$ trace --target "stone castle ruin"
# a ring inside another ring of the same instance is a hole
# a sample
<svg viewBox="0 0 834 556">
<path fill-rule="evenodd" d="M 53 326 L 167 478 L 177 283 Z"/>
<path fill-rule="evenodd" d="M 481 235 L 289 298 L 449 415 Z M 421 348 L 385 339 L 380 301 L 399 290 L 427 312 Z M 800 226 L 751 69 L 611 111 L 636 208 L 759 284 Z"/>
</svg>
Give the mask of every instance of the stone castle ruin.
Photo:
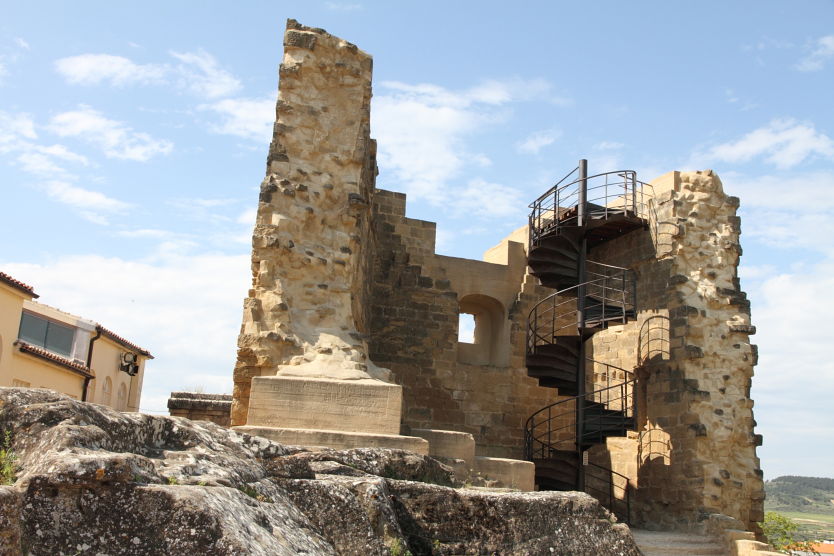
<svg viewBox="0 0 834 556">
<path fill-rule="evenodd" d="M 726 195 L 714 172 L 672 172 L 644 184 L 630 170 L 589 176 L 584 160 L 569 176 L 534 202 L 530 221 L 476 261 L 435 254 L 435 223 L 406 217 L 406 195 L 376 188 L 376 144 L 369 136 L 372 58 L 347 41 L 290 20 L 285 34 L 275 126 L 253 234 L 252 287 L 246 299 L 234 377 L 231 426 L 287 444 L 337 447 L 395 447 L 444 458 L 464 473 L 475 472 L 519 489 L 586 490 L 622 517 L 636 523 L 672 528 L 694 528 L 716 513 L 731 516 L 753 530 L 763 518 L 763 482 L 756 451 L 750 384 L 757 355 L 746 297 L 739 286 L 739 199 Z M 460 313 L 475 315 L 475 343 L 457 341 Z"/>
</svg>

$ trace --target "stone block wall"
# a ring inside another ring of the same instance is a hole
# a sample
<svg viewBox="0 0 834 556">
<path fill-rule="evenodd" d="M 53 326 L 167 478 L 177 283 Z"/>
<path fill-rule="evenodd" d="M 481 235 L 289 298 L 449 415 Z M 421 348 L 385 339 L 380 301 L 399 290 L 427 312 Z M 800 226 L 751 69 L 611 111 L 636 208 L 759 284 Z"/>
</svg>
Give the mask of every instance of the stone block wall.
<svg viewBox="0 0 834 556">
<path fill-rule="evenodd" d="M 209 394 L 194 392 L 172 392 L 167 404 L 171 416 L 183 417 L 193 420 L 202 420 L 209 421 L 225 427 L 230 426 L 230 416 L 232 401 L 232 396 L 227 394 Z"/>
<path fill-rule="evenodd" d="M 750 384 L 757 353 L 748 336 L 756 331 L 750 324 L 750 307 L 737 279 L 740 221 L 736 215 L 739 199 L 726 195 L 717 176 L 711 172 L 673 172 L 653 181 L 655 197 L 649 230 L 634 232 L 593 249 L 589 259 L 634 269 L 638 276 L 638 320 L 595 334 L 588 353 L 594 358 L 629 370 L 636 367 L 640 377 L 638 391 L 640 431 L 631 444 L 622 443 L 595 457 L 615 463 L 626 453 L 637 461 L 636 474 L 630 476 L 637 489 L 637 521 L 672 527 L 694 526 L 712 513 L 727 514 L 743 522 L 754 532 L 763 517 L 763 482 L 755 449 L 761 440 L 754 432 Z"/>
<path fill-rule="evenodd" d="M 555 390 L 539 387 L 536 380 L 528 377 L 524 361 L 525 327 L 530 309 L 546 292 L 525 274 L 524 246 L 513 242 L 503 252 L 516 250 L 514 259 L 502 264 L 440 256 L 434 253 L 435 224 L 405 217 L 405 195 L 377 189 L 374 201 L 374 216 L 376 250 L 371 312 L 370 358 L 393 371 L 396 383 L 403 385 L 403 430 L 432 428 L 467 432 L 475 437 L 478 455 L 522 458 L 524 422 L 533 412 L 558 399 Z M 479 345 L 458 344 L 458 326 L 461 300 L 465 298 L 495 300 L 502 307 L 500 322 L 490 323 L 500 330 L 508 353 L 493 355 L 500 364 L 477 365 L 463 362 L 459 349 L 480 348 Z"/>
</svg>

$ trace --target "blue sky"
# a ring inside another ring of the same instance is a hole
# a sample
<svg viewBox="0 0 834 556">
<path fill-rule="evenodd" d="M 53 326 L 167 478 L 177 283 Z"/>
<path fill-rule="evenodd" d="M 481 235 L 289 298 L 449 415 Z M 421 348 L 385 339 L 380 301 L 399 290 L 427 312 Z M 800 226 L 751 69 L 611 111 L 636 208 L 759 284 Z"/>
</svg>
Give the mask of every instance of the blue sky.
<svg viewBox="0 0 834 556">
<path fill-rule="evenodd" d="M 834 225 L 829 215 L 834 207 L 834 2 L 524 2 L 510 9 L 507 2 L 149 2 L 0 2 L 0 234 L 0 269 L 34 286 L 44 302 L 97 321 L 151 350 L 158 357 L 148 365 L 141 408 L 163 413 L 169 391 L 199 387 L 216 392 L 230 391 L 236 338 L 249 279 L 249 242 L 273 119 L 284 22 L 289 16 L 347 39 L 374 56 L 372 131 L 380 146 L 378 186 L 408 193 L 408 216 L 438 221 L 438 252 L 474 258 L 524 222 L 527 204 L 584 156 L 593 172 L 629 168 L 646 181 L 671 169 L 715 169 L 729 194 L 740 196 L 743 234 L 742 287 L 749 293 L 761 356 L 754 380 L 755 415 L 766 443 L 759 450 L 766 479 L 785 474 L 829 476 L 834 452 L 834 370 L 828 325 L 834 312 Z"/>
</svg>

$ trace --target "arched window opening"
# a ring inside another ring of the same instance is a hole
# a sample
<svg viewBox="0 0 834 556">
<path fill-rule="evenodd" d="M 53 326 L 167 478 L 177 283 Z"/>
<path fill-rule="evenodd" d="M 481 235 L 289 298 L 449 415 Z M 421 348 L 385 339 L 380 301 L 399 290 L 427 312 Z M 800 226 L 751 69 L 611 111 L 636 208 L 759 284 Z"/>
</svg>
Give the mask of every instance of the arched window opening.
<svg viewBox="0 0 834 556">
<path fill-rule="evenodd" d="M 476 365 L 507 366 L 509 358 L 509 329 L 504 308 L 498 300 L 482 294 L 472 294 L 461 297 L 459 311 L 460 315 L 458 353 L 458 362 Z M 471 322 L 474 328 L 470 331 L 467 327 Z"/>
</svg>

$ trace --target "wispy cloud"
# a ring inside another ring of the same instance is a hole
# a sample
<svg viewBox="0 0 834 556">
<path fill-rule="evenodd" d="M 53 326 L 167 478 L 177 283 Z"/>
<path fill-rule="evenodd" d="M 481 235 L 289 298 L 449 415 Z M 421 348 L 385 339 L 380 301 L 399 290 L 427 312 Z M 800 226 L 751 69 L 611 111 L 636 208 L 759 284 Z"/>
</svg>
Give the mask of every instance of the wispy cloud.
<svg viewBox="0 0 834 556">
<path fill-rule="evenodd" d="M 720 144 L 694 154 L 690 164 L 696 167 L 712 164 L 716 162 L 744 163 L 758 157 L 763 157 L 764 161 L 783 169 L 791 168 L 811 157 L 819 157 L 830 158 L 834 157 L 834 141 L 825 134 L 816 130 L 813 124 L 799 122 L 792 119 L 777 119 L 764 126 L 746 134 L 738 140 Z"/>
<path fill-rule="evenodd" d="M 153 63 L 141 64 L 122 56 L 97 53 L 89 53 L 58 59 L 55 63 L 55 69 L 69 84 L 84 85 L 98 85 L 103 83 L 119 87 L 133 85 L 168 84 L 203 98 L 213 99 L 233 94 L 240 90 L 242 84 L 234 75 L 222 68 L 217 60 L 210 54 L 202 49 L 192 52 L 169 52 L 170 56 L 176 60 L 177 64 L 161 63 Z"/>
<path fill-rule="evenodd" d="M 810 51 L 807 55 L 797 62 L 796 67 L 799 71 L 808 72 L 818 71 L 822 69 L 828 61 L 834 58 L 834 34 L 818 38 L 810 47 Z"/>
<path fill-rule="evenodd" d="M 123 86 L 137 84 L 163 83 L 169 70 L 165 65 L 155 64 L 138 64 L 125 57 L 105 54 L 84 54 L 56 60 L 55 65 L 56 71 L 65 78 L 68 83 L 80 85 L 97 85 L 104 82 L 116 86 Z"/>
<path fill-rule="evenodd" d="M 392 176 L 391 181 L 400 184 L 412 198 L 426 200 L 436 205 L 443 205 L 450 195 L 450 183 L 461 175 L 464 169 L 471 165 L 484 166 L 491 162 L 485 154 L 471 151 L 466 140 L 473 134 L 509 117 L 511 103 L 532 100 L 550 100 L 552 96 L 549 84 L 543 80 L 516 80 L 488 81 L 465 90 L 452 90 L 432 84 L 408 84 L 400 82 L 384 82 L 377 86 L 378 93 L 374 100 L 372 118 L 373 134 L 379 141 L 381 170 Z"/>
<path fill-rule="evenodd" d="M 195 52 L 169 52 L 172 56 L 181 62 L 176 69 L 179 75 L 178 82 L 179 86 L 190 91 L 199 96 L 210 98 L 218 98 L 236 93 L 241 87 L 240 81 L 230 73 L 222 68 L 213 56 L 202 49 Z"/>
<path fill-rule="evenodd" d="M 276 95 L 259 99 L 245 98 L 225 99 L 214 103 L 202 105 L 200 109 L 214 112 L 221 117 L 220 123 L 210 126 L 213 132 L 236 136 L 257 141 L 261 144 L 269 143 L 272 133 L 272 125 L 275 119 L 275 111 Z"/>
<path fill-rule="evenodd" d="M 77 137 L 100 148 L 106 157 L 110 158 L 140 161 L 146 161 L 155 156 L 169 154 L 173 148 L 173 143 L 163 139 L 156 139 L 144 132 L 136 132 L 125 123 L 106 118 L 99 112 L 88 106 L 83 105 L 77 110 L 60 113 L 51 119 L 49 129 L 54 133 L 62 137 Z"/>
<path fill-rule="evenodd" d="M 516 144 L 516 148 L 518 152 L 526 154 L 538 154 L 541 149 L 552 144 L 561 136 L 561 131 L 550 129 L 534 132 L 522 141 Z"/>
<path fill-rule="evenodd" d="M 94 223 L 102 225 L 109 225 L 109 216 L 123 213 L 132 205 L 107 196 L 102 193 L 78 187 L 66 182 L 54 181 L 45 183 L 44 188 L 47 195 L 53 200 L 69 206 L 85 219 Z"/>
<path fill-rule="evenodd" d="M 450 193 L 450 202 L 455 211 L 462 215 L 492 218 L 500 218 L 521 217 L 526 213 L 526 205 L 520 190 L 501 184 L 488 182 L 482 179 L 474 179 L 469 181 L 463 189 L 456 189 Z"/>
</svg>

